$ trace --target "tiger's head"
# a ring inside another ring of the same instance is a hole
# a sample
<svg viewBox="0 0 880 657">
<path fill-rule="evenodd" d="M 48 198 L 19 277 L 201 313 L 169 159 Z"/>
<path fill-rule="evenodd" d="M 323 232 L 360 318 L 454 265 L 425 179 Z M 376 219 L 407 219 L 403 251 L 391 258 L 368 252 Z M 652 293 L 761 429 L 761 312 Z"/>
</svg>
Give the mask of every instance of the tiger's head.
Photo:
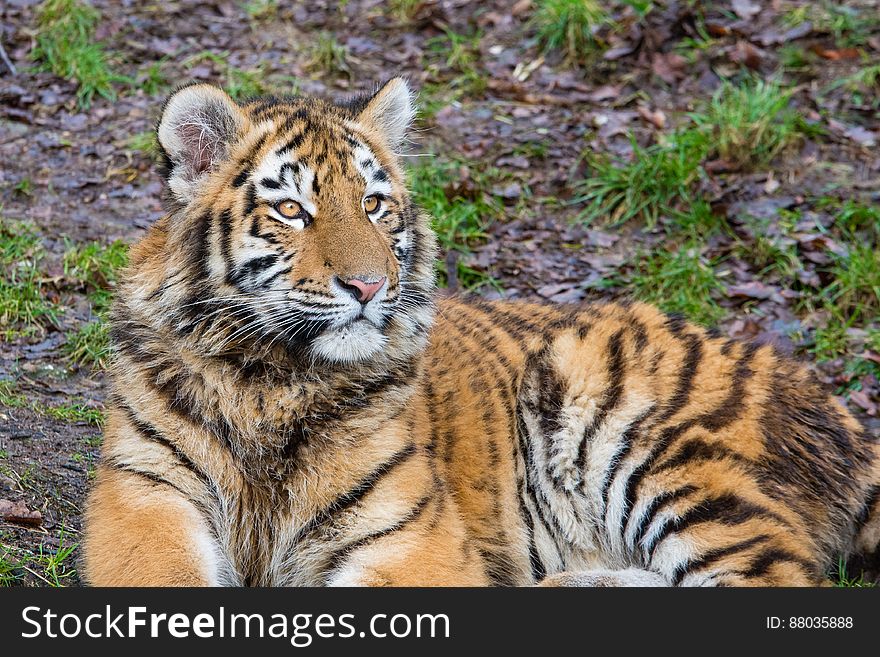
<svg viewBox="0 0 880 657">
<path fill-rule="evenodd" d="M 382 356 L 399 357 L 422 345 L 431 319 L 434 276 L 435 239 L 426 218 L 414 208 L 406 188 L 399 153 L 415 113 L 412 93 L 403 78 L 393 78 L 372 94 L 341 104 L 313 98 L 261 98 L 238 104 L 219 88 L 205 84 L 188 85 L 173 93 L 164 107 L 157 131 L 165 165 L 169 214 L 164 220 L 167 270 L 155 290 L 140 289 L 161 298 L 162 313 L 181 334 L 200 335 L 215 353 L 232 350 L 245 353 L 280 348 L 336 364 L 363 363 Z"/>
</svg>

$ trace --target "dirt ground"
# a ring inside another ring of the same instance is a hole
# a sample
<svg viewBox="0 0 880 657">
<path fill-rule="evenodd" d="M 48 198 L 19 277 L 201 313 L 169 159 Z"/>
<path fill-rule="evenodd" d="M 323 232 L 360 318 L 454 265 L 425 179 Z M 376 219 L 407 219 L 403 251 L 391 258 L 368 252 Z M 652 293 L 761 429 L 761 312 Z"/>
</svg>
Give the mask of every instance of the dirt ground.
<svg viewBox="0 0 880 657">
<path fill-rule="evenodd" d="M 747 69 L 764 80 L 780 75 L 802 120 L 814 127 L 762 168 L 741 170 L 717 161 L 706 164 L 697 189 L 729 229 L 709 237 L 701 247 L 721 285 L 714 293 L 723 332 L 773 342 L 813 362 L 811 332 L 824 321 L 823 311 L 803 302 L 807 293 L 819 300 L 828 288 L 829 264 L 840 242 L 834 230 L 835 208 L 818 201 L 829 196 L 875 208 L 880 200 L 880 132 L 879 79 L 862 90 L 836 83 L 880 62 L 880 23 L 867 20 L 846 31 L 798 17 L 806 2 L 656 2 L 642 19 L 623 4 L 612 8 L 616 29 L 602 33 L 601 49 L 581 63 L 567 62 L 560 51 L 543 52 L 533 21 L 534 2 L 450 0 L 386 3 L 369 0 L 264 3 L 220 2 L 90 0 L 102 14 L 93 37 L 104 45 L 112 70 L 120 76 L 113 101 L 96 95 L 87 109 L 77 103 L 77 84 L 44 70 L 30 58 L 39 34 L 36 1 L 4 0 L 0 6 L 0 40 L 18 74 L 0 64 L 0 210 L 6 220 L 35 226 L 45 252 L 43 288 L 61 310 L 56 323 L 0 340 L 0 379 L 16 387 L 0 409 L 0 497 L 42 514 L 39 523 L 0 522 L 0 584 L 78 585 L 76 550 L 84 496 L 99 447 L 100 425 L 90 413 L 46 413 L 75 401 L 84 409 L 100 409 L 106 391 L 101 369 L 74 364 L 63 349 L 68 336 L 91 313 L 87 290 L 69 281 L 61 259 L 71 243 L 135 241 L 161 213 L 161 183 L 149 151 L 132 139 L 152 129 L 165 95 L 179 83 L 192 79 L 341 98 L 373 88 L 376 82 L 401 73 L 411 80 L 425 108 L 408 164 L 450 163 L 442 185 L 448 198 L 483 201 L 495 213 L 482 227 L 483 237 L 467 240 L 447 262 L 475 275 L 475 294 L 568 302 L 632 293 L 632 273 L 651 252 L 683 248 L 680 237 L 663 218 L 652 228 L 637 219 L 620 226 L 579 222 L 578 183 L 593 175 L 591 155 L 604 153 L 627 160 L 636 144 L 655 144 L 706 102 L 725 80 Z M 866 339 L 879 326 L 863 317 L 847 327 L 852 346 L 814 367 L 876 437 L 880 434 L 877 353 Z M 798 257 L 798 272 L 790 279 L 749 261 L 743 254 L 755 246 L 746 217 L 798 223 L 785 242 Z M 853 2 L 854 11 L 880 13 L 877 3 Z"/>
</svg>

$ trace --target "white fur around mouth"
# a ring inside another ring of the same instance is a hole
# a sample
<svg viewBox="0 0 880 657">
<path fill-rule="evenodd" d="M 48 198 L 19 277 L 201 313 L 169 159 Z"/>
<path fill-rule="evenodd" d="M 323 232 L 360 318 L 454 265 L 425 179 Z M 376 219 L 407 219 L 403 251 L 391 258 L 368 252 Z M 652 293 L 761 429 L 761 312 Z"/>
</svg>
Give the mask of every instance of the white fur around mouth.
<svg viewBox="0 0 880 657">
<path fill-rule="evenodd" d="M 313 353 L 317 356 L 333 362 L 358 362 L 366 360 L 375 355 L 385 347 L 387 339 L 375 325 L 365 317 L 361 316 L 341 327 L 333 327 L 326 330 L 313 341 L 312 346 Z"/>
</svg>

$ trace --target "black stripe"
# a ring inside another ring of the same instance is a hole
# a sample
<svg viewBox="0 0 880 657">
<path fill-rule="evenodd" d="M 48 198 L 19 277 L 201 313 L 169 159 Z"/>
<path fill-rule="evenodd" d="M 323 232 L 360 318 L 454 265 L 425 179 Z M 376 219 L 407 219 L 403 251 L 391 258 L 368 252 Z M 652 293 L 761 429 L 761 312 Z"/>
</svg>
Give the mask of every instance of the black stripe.
<svg viewBox="0 0 880 657">
<path fill-rule="evenodd" d="M 411 458 L 417 451 L 415 443 L 409 443 L 370 473 L 355 486 L 339 496 L 325 508 L 314 515 L 296 534 L 293 543 L 297 543 L 321 525 L 329 521 L 335 516 L 345 511 L 361 501 L 378 483 L 382 479 L 398 466 Z"/>
<path fill-rule="evenodd" d="M 283 146 L 276 150 L 276 156 L 284 156 L 289 152 L 298 148 L 303 144 L 305 136 L 305 131 L 296 134 L 287 141 Z"/>
<path fill-rule="evenodd" d="M 637 548 L 641 543 L 656 517 L 660 513 L 680 499 L 698 490 L 697 486 L 691 485 L 686 485 L 672 491 L 665 491 L 655 497 L 641 515 L 637 528 L 634 534 L 633 546 Z M 622 534 L 625 536 L 631 520 L 628 518 L 624 526 Z M 644 547 L 648 549 L 649 545 Z"/>
<path fill-rule="evenodd" d="M 281 276 L 288 274 L 292 271 L 292 267 L 286 267 L 274 273 L 267 279 L 260 284 L 260 289 L 267 289 L 275 280 Z"/>
<path fill-rule="evenodd" d="M 131 465 L 124 464 L 114 460 L 105 460 L 105 464 L 116 470 L 136 475 L 154 484 L 169 487 L 179 494 L 187 500 L 197 506 L 195 502 L 181 489 L 174 484 L 152 472 L 142 470 Z"/>
<path fill-rule="evenodd" d="M 708 551 L 701 557 L 695 560 L 690 560 L 679 566 L 675 569 L 672 578 L 672 582 L 673 586 L 677 586 L 686 575 L 703 569 L 730 555 L 740 552 L 763 542 L 768 541 L 770 536 L 762 534 L 750 538 L 729 546 Z"/>
<path fill-rule="evenodd" d="M 243 210 L 244 216 L 248 216 L 254 212 L 258 206 L 258 203 L 255 185 L 254 184 L 250 184 L 247 189 L 245 196 L 245 204 Z"/>
<path fill-rule="evenodd" d="M 855 521 L 855 526 L 858 528 L 862 528 L 871 516 L 871 513 L 878 501 L 880 501 L 880 485 L 876 484 L 869 488 L 863 505 L 857 515 Z"/>
<path fill-rule="evenodd" d="M 766 508 L 747 501 L 733 494 L 725 494 L 699 502 L 680 516 L 671 521 L 667 521 L 651 543 L 644 546 L 649 555 L 649 559 L 653 558 L 653 554 L 666 537 L 673 533 L 679 533 L 699 524 L 716 522 L 729 526 L 741 524 L 757 517 L 772 519 L 784 526 L 788 526 L 788 522 L 780 516 Z"/>
<path fill-rule="evenodd" d="M 238 173 L 233 180 L 233 187 L 237 188 L 243 186 L 247 181 L 249 177 L 250 173 L 250 169 L 246 168 Z"/>
<path fill-rule="evenodd" d="M 422 515 L 427 507 L 434 498 L 434 491 L 430 491 L 416 503 L 411 510 L 394 524 L 349 543 L 332 553 L 327 561 L 328 565 L 324 570 L 329 580 L 329 575 L 340 568 L 351 553 L 380 539 L 402 530 L 415 521 Z"/>
<path fill-rule="evenodd" d="M 755 578 L 764 576 L 774 564 L 784 562 L 797 564 L 803 568 L 812 575 L 815 575 L 815 566 L 801 557 L 783 549 L 777 548 L 768 548 L 762 552 L 752 561 L 747 570 L 741 571 L 736 571 L 736 574 L 741 575 L 746 578 Z"/>
<path fill-rule="evenodd" d="M 478 550 L 485 566 L 485 571 L 491 581 L 493 586 L 501 586 L 508 587 L 515 586 L 517 582 L 511 570 L 512 565 L 510 555 L 480 546 Z"/>
<path fill-rule="evenodd" d="M 246 279 L 251 278 L 263 271 L 270 268 L 278 262 L 279 257 L 276 253 L 267 255 L 256 257 L 238 266 L 226 280 L 239 287 Z"/>
<path fill-rule="evenodd" d="M 687 343 L 685 360 L 680 371 L 679 380 L 675 391 L 657 420 L 658 424 L 669 420 L 682 409 L 688 402 L 695 375 L 703 356 L 702 342 L 697 336 L 692 334 L 684 336 Z M 623 519 L 627 518 L 635 501 L 635 494 L 639 485 L 669 441 L 677 434 L 687 429 L 693 422 L 684 422 L 674 427 L 664 430 L 647 456 L 641 464 L 633 470 L 627 481 L 624 494 Z"/>
<path fill-rule="evenodd" d="M 207 476 L 178 446 L 173 443 L 154 426 L 140 419 L 132 408 L 116 398 L 112 398 L 112 403 L 125 413 L 130 424 L 141 436 L 150 441 L 164 446 L 170 450 L 180 465 L 189 470 L 205 483 L 210 480 Z"/>
<path fill-rule="evenodd" d="M 280 189 L 282 185 L 279 181 L 267 177 L 260 180 L 260 184 L 264 187 L 275 190 Z"/>
<path fill-rule="evenodd" d="M 663 471 L 673 469 L 686 464 L 691 465 L 696 462 L 713 461 L 727 459 L 749 467 L 753 465 L 748 459 L 719 443 L 709 443 L 699 438 L 686 440 L 673 455 L 662 461 L 653 469 L 653 474 Z"/>
<path fill-rule="evenodd" d="M 607 416 L 617 407 L 620 402 L 624 388 L 624 382 L 626 370 L 623 345 L 624 329 L 620 329 L 608 339 L 607 356 L 608 383 L 600 405 L 591 423 L 585 430 L 578 449 L 578 456 L 575 464 L 578 472 L 583 472 L 586 462 L 589 443 L 594 439 L 597 432 Z M 584 481 L 582 486 L 586 486 L 588 482 Z"/>
<path fill-rule="evenodd" d="M 641 431 L 643 425 L 658 409 L 657 405 L 652 405 L 640 414 L 625 430 L 619 438 L 618 447 L 608 469 L 604 474 L 604 480 L 601 494 L 603 511 L 608 509 L 608 498 L 615 476 L 631 451 L 633 446 Z"/>
</svg>

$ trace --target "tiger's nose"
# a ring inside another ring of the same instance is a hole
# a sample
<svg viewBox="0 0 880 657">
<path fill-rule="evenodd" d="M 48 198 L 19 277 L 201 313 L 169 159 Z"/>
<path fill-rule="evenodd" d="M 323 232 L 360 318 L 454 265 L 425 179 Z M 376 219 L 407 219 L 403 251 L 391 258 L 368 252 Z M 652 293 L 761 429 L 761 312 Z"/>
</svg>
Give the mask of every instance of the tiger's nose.
<svg viewBox="0 0 880 657">
<path fill-rule="evenodd" d="M 379 292 L 386 282 L 386 278 L 384 276 L 375 281 L 368 281 L 357 277 L 346 280 L 343 280 L 337 277 L 337 281 L 341 287 L 351 294 L 356 300 L 363 304 L 367 303 Z"/>
</svg>

